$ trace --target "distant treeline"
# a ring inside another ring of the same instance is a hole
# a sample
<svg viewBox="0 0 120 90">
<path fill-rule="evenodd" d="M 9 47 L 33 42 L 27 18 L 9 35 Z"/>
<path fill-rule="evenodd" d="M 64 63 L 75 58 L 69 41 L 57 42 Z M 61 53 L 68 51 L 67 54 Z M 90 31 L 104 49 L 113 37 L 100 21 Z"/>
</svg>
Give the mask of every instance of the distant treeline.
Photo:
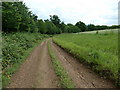
<svg viewBox="0 0 120 90">
<path fill-rule="evenodd" d="M 38 16 L 37 16 L 30 11 L 29 12 L 29 8 L 24 4 L 26 3 L 20 2 L 3 2 L 2 5 L 2 28 L 3 32 L 8 32 L 6 33 L 13 32 L 32 32 L 30 33 L 38 32 L 44 34 L 53 34 L 68 33 L 72 33 L 88 31 L 98 30 L 109 29 L 113 29 L 120 28 L 120 24 L 119 26 L 117 25 L 110 26 L 102 25 L 103 26 L 97 25 L 97 26 L 93 24 L 86 25 L 85 23 L 80 21 L 78 22 L 74 25 L 69 23 L 70 24 L 66 24 L 62 21 L 60 19 L 57 15 L 50 15 L 50 19 L 45 20 L 39 19 L 38 20 Z"/>
</svg>

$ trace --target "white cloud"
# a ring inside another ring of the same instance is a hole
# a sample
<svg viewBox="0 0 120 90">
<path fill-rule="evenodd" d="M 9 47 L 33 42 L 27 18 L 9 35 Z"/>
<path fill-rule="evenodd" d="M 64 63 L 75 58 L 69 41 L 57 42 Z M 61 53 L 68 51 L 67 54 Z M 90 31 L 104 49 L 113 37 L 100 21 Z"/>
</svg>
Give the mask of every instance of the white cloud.
<svg viewBox="0 0 120 90">
<path fill-rule="evenodd" d="M 61 20 L 62 20 L 66 23 L 71 23 L 75 24 L 76 22 L 81 21 L 85 22 L 87 24 L 93 23 L 95 24 L 104 25 L 108 25 L 117 24 L 118 20 L 117 18 L 118 14 L 118 1 L 120 0 L 24 0 L 24 1 L 29 8 L 33 11 L 33 13 L 37 14 L 39 17 L 40 18 L 45 19 L 49 19 L 49 15 L 53 15 L 55 14 L 59 16 Z"/>
</svg>

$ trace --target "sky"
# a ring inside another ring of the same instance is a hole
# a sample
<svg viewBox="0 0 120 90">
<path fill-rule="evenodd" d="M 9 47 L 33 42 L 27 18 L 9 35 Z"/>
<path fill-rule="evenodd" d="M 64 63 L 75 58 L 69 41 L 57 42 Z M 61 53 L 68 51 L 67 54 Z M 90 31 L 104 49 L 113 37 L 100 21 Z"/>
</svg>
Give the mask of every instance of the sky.
<svg viewBox="0 0 120 90">
<path fill-rule="evenodd" d="M 30 9 L 33 13 L 37 15 L 39 19 L 43 19 L 43 20 L 51 18 L 48 16 L 51 15 L 58 15 L 62 22 L 63 20 L 66 24 L 69 23 L 75 24 L 76 22 L 81 21 L 88 25 L 88 24 L 103 25 L 117 25 L 118 23 L 118 3 L 120 0 L 23 0 L 23 1 Z"/>
</svg>

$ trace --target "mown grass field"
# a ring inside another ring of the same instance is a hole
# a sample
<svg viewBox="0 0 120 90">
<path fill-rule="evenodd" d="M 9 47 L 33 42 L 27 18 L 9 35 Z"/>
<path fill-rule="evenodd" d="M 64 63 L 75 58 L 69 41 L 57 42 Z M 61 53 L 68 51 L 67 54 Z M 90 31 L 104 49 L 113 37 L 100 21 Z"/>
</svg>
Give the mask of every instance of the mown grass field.
<svg viewBox="0 0 120 90">
<path fill-rule="evenodd" d="M 97 30 L 91 31 L 81 32 L 78 34 L 83 33 L 92 33 L 90 34 L 94 33 L 93 34 L 97 32 L 97 31 L 102 34 L 105 33 L 117 33 L 118 31 L 118 29 L 106 29 L 104 30 Z"/>
<path fill-rule="evenodd" d="M 54 42 L 56 43 L 70 53 L 76 57 L 82 62 L 86 62 L 87 63 L 96 71 L 100 74 L 109 78 L 116 81 L 117 85 L 118 83 L 118 77 L 119 79 L 118 72 L 118 68 L 120 68 L 118 65 L 118 36 L 117 32 L 106 32 L 104 33 L 91 33 L 93 34 L 88 33 L 72 34 L 66 34 L 58 35 L 53 38 Z M 119 84 L 120 86 L 120 83 Z"/>
<path fill-rule="evenodd" d="M 26 33 L 16 32 L 18 33 L 13 33 L 7 34 L 3 33 L 2 36 L 2 72 L 3 70 L 2 75 L 2 83 L 4 88 L 10 81 L 11 76 L 13 75 L 25 59 L 36 46 L 44 39 L 50 36 L 48 35 L 42 34 L 44 35 L 37 33 Z"/>
</svg>

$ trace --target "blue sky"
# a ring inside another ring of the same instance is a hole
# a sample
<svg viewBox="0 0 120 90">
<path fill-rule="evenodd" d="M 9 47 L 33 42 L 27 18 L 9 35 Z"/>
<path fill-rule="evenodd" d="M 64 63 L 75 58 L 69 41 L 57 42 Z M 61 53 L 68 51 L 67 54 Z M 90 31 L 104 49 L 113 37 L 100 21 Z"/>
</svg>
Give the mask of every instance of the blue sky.
<svg viewBox="0 0 120 90">
<path fill-rule="evenodd" d="M 65 22 L 66 23 L 70 23 L 74 24 L 79 21 L 83 21 L 84 23 L 89 24 L 91 23 L 97 25 L 114 25 L 118 24 L 118 4 L 119 0 L 23 0 L 33 13 L 37 15 L 40 19 L 49 19 L 49 15 L 54 15 L 54 14 L 59 16 L 61 20 Z"/>
</svg>

